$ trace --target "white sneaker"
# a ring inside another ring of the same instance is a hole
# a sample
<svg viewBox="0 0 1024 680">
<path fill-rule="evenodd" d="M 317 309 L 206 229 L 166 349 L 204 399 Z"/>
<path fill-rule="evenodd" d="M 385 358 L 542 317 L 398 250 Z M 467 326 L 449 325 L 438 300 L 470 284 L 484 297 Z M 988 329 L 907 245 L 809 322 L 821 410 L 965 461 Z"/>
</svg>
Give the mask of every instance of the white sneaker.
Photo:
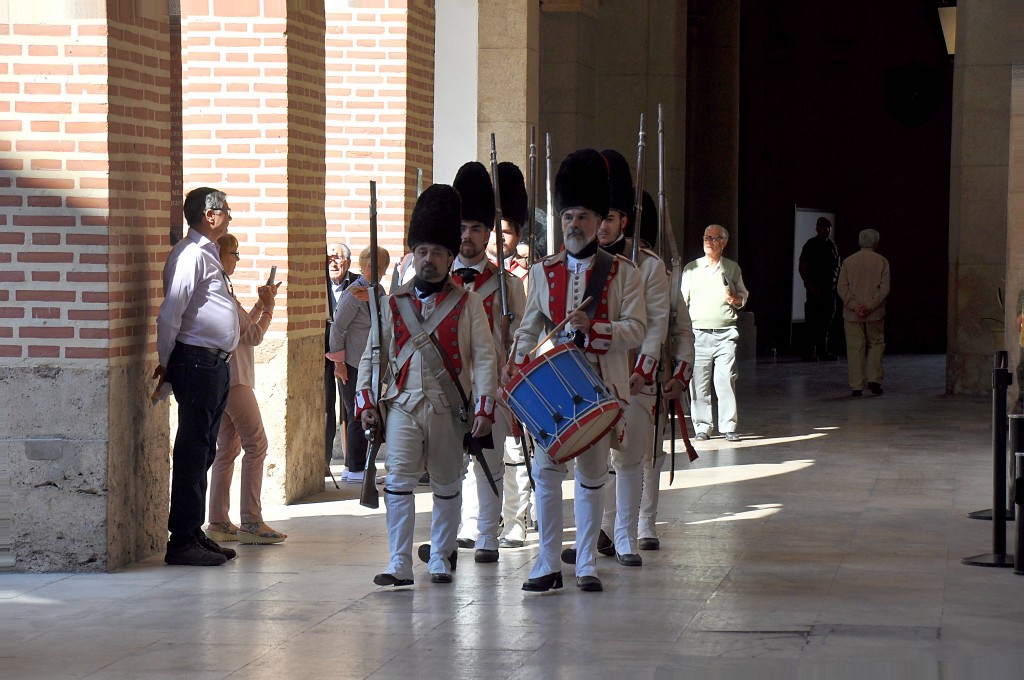
<svg viewBox="0 0 1024 680">
<path fill-rule="evenodd" d="M 347 477 L 343 477 L 344 481 L 349 483 L 360 484 L 363 482 L 364 476 L 364 471 L 352 472 L 347 472 L 346 470 Z"/>
<path fill-rule="evenodd" d="M 348 481 L 350 477 L 350 473 L 347 467 L 343 467 L 343 469 L 341 475 L 341 480 L 344 481 Z"/>
</svg>

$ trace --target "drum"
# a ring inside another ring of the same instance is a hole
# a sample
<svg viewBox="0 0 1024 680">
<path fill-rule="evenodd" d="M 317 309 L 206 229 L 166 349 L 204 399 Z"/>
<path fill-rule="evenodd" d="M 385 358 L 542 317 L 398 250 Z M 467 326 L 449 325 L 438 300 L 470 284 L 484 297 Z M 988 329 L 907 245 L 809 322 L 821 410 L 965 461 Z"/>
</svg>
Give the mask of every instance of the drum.
<svg viewBox="0 0 1024 680">
<path fill-rule="evenodd" d="M 612 430 L 622 415 L 622 406 L 587 361 L 582 351 L 571 344 L 562 344 L 539 356 L 525 366 L 502 390 L 503 401 L 555 463 L 562 463 L 575 457 Z"/>
</svg>

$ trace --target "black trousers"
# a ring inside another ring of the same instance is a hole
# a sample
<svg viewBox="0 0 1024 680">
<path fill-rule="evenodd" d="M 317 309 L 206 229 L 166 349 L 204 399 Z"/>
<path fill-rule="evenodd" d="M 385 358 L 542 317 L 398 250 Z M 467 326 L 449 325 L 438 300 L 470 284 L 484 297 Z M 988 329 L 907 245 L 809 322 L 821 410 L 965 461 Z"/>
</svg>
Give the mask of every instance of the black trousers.
<svg viewBox="0 0 1024 680">
<path fill-rule="evenodd" d="M 339 420 L 347 421 L 344 398 L 339 399 L 339 395 L 342 395 L 342 382 L 334 376 L 334 362 L 325 359 L 324 385 L 325 395 L 325 448 L 326 464 L 329 465 L 332 457 L 333 445 Z"/>
<path fill-rule="evenodd" d="M 816 354 L 820 359 L 828 353 L 828 337 L 834 319 L 836 299 L 834 291 L 829 291 L 816 295 L 808 292 L 805 304 L 805 314 L 807 333 L 807 348 L 808 354 Z"/>
<path fill-rule="evenodd" d="M 173 464 L 168 529 L 170 533 L 170 544 L 175 547 L 183 545 L 202 528 L 205 518 L 208 472 L 214 461 L 221 418 L 226 406 L 230 382 L 230 369 L 227 361 L 205 349 L 178 343 L 168 361 L 166 380 L 171 384 L 178 407 L 178 425 L 173 448 Z"/>
<path fill-rule="evenodd" d="M 362 429 L 361 423 L 350 417 L 347 421 L 346 442 L 346 466 L 351 473 L 365 470 L 368 443 Z M 358 376 L 358 368 L 346 362 L 348 378 L 341 386 L 346 413 L 352 414 L 356 411 L 354 403 Z"/>
</svg>

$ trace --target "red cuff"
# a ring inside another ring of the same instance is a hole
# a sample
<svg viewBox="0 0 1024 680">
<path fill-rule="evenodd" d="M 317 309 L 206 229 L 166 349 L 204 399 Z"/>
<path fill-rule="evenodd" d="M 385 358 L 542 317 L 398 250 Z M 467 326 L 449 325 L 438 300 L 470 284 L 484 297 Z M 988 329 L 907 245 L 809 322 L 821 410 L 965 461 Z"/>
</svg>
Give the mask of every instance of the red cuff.
<svg viewBox="0 0 1024 680">
<path fill-rule="evenodd" d="M 657 361 L 655 358 L 645 354 L 638 354 L 633 373 L 642 377 L 647 385 L 654 383 L 654 375 L 657 365 Z"/>
<path fill-rule="evenodd" d="M 529 354 L 525 353 L 517 352 L 513 360 L 514 365 L 516 365 L 520 370 L 528 364 L 530 360 Z"/>
<path fill-rule="evenodd" d="M 612 337 L 612 328 L 610 323 L 604 322 L 598 322 L 592 324 L 586 339 L 585 346 L 586 351 L 595 354 L 606 354 L 610 349 Z"/>
<path fill-rule="evenodd" d="M 495 419 L 494 410 L 495 406 L 495 402 L 492 397 L 484 396 L 478 396 L 476 399 L 476 405 L 474 415 L 474 417 L 478 417 L 482 416 L 487 418 L 493 423 Z"/>
<path fill-rule="evenodd" d="M 689 383 L 692 376 L 692 367 L 686 361 L 679 361 L 672 376 L 672 377 L 682 382 L 684 386 L 688 386 Z"/>
<path fill-rule="evenodd" d="M 354 418 L 359 419 L 364 411 L 371 410 L 375 410 L 376 406 L 371 393 L 369 389 L 367 389 L 357 391 L 355 398 L 355 411 Z"/>
</svg>

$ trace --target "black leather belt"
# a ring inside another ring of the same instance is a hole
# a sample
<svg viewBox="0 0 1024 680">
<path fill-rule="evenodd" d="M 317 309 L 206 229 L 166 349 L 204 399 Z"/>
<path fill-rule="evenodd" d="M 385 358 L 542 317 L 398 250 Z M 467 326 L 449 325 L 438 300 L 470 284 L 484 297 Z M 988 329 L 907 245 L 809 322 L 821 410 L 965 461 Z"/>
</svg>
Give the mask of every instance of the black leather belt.
<svg viewBox="0 0 1024 680">
<path fill-rule="evenodd" d="M 197 350 L 209 353 L 226 362 L 231 358 L 231 352 L 227 352 L 220 349 L 198 346 L 184 343 L 180 342 L 176 342 L 176 346 L 189 350 Z"/>
<path fill-rule="evenodd" d="M 694 330 L 709 333 L 723 333 L 729 331 L 734 327 L 726 327 L 724 328 L 697 329 Z"/>
</svg>

